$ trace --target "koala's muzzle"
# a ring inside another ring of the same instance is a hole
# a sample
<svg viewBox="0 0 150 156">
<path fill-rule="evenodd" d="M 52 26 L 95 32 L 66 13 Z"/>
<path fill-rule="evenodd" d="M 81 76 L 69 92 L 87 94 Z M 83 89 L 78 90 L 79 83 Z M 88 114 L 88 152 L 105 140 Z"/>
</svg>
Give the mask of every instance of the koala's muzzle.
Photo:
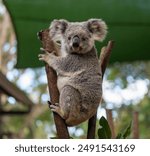
<svg viewBox="0 0 150 156">
<path fill-rule="evenodd" d="M 72 40 L 72 45 L 74 48 L 78 48 L 80 44 L 80 38 L 78 36 L 74 36 Z"/>
</svg>

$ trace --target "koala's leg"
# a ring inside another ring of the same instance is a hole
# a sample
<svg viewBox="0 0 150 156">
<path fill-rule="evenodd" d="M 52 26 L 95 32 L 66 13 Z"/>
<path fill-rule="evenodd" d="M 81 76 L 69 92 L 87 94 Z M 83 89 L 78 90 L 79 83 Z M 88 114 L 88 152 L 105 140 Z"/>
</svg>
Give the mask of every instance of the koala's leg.
<svg viewBox="0 0 150 156">
<path fill-rule="evenodd" d="M 77 121 L 78 123 L 79 121 L 80 116 L 79 116 L 81 109 L 81 96 L 79 92 L 74 88 L 73 87 L 68 85 L 69 86 L 65 86 L 61 91 L 60 94 L 60 98 L 59 105 L 52 105 L 50 106 L 52 110 L 53 111 L 59 114 L 62 118 L 66 120 L 67 124 L 72 125 L 76 125 Z"/>
</svg>

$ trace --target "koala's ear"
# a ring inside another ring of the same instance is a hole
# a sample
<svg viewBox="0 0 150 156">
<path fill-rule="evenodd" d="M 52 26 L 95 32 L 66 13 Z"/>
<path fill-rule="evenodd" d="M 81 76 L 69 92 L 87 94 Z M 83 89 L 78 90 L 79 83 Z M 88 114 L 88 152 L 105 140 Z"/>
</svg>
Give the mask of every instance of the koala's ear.
<svg viewBox="0 0 150 156">
<path fill-rule="evenodd" d="M 62 20 L 64 19 L 60 20 L 56 20 L 52 21 L 52 22 L 49 29 L 50 29 L 50 35 L 52 38 L 56 38 L 62 36 L 65 32 L 66 28 L 67 30 L 68 24 L 69 22 L 66 20 Z"/>
<path fill-rule="evenodd" d="M 86 24 L 87 24 L 87 27 L 88 29 L 93 35 L 94 40 L 103 41 L 105 39 L 107 32 L 107 26 L 105 22 L 103 20 L 99 19 L 91 19 L 89 20 L 88 20 Z"/>
</svg>

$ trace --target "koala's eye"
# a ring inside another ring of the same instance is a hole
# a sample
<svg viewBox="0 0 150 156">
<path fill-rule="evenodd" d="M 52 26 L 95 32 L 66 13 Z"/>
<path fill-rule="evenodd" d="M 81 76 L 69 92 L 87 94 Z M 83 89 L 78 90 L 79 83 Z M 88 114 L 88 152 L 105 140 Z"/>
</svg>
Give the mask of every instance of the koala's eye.
<svg viewBox="0 0 150 156">
<path fill-rule="evenodd" d="M 57 30 L 60 28 L 57 26 L 54 28 Z"/>
<path fill-rule="evenodd" d="M 69 35 L 68 40 L 71 40 L 71 37 Z"/>
</svg>

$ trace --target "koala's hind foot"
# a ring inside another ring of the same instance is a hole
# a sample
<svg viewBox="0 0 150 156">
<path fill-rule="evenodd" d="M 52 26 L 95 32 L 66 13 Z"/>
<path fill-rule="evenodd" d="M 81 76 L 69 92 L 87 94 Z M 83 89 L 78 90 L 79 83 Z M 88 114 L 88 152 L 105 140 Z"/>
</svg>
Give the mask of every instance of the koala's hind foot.
<svg viewBox="0 0 150 156">
<path fill-rule="evenodd" d="M 51 101 L 47 101 L 49 107 L 50 109 L 50 105 L 52 105 Z"/>
<path fill-rule="evenodd" d="M 64 113 L 63 110 L 62 111 L 59 105 L 59 103 L 56 103 L 52 104 L 51 101 L 47 101 L 49 107 L 52 111 L 57 113 L 58 114 L 64 119 L 65 119 Z"/>
<path fill-rule="evenodd" d="M 58 114 L 64 119 L 65 119 L 65 116 L 63 111 L 58 103 L 54 103 L 56 104 L 50 104 L 49 106 L 52 111 Z"/>
</svg>

